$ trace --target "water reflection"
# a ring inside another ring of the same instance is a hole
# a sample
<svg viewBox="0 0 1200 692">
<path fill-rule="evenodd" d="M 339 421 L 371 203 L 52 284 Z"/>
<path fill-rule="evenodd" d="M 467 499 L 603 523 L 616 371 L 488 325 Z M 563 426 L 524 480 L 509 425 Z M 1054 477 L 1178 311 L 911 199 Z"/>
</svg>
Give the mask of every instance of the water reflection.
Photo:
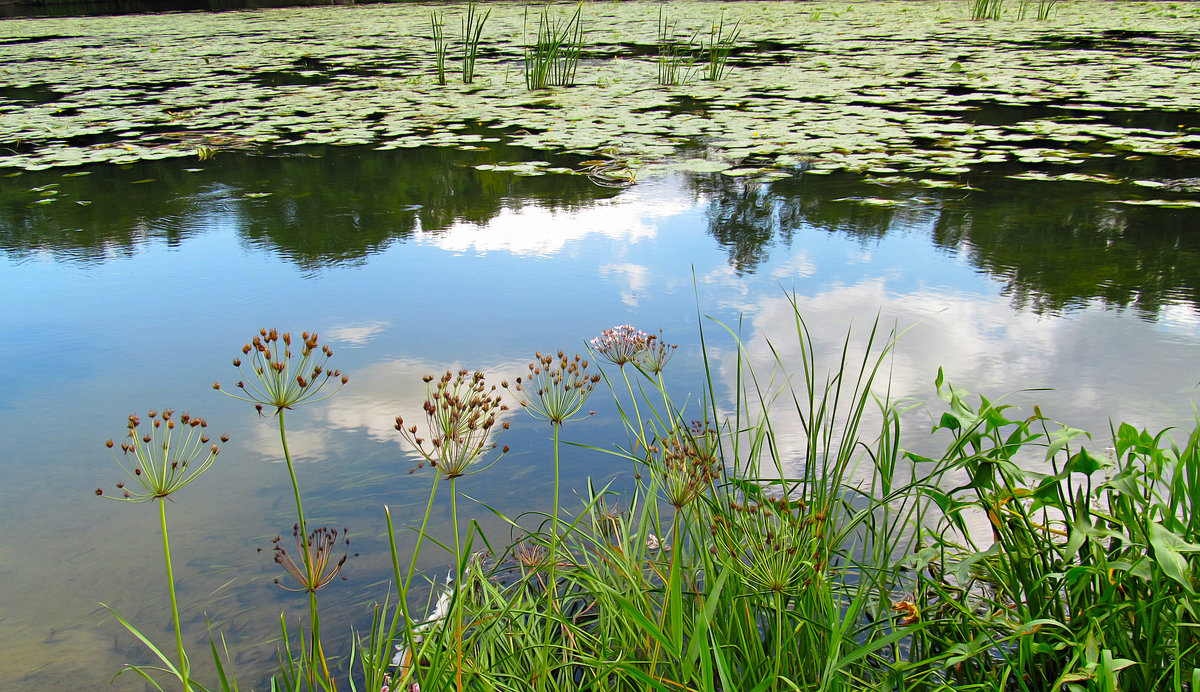
<svg viewBox="0 0 1200 692">
<path fill-rule="evenodd" d="M 583 176 L 519 176 L 473 168 L 478 165 L 546 158 L 544 153 L 516 147 L 497 146 L 477 153 L 441 148 L 389 151 L 318 149 L 290 156 L 258 156 L 225 152 L 206 162 L 155 161 L 121 168 L 95 167 L 84 170 L 92 174 L 70 178 L 58 172 L 29 173 L 5 180 L 0 192 L 0 248 L 13 259 L 46 254 L 57 260 L 100 262 L 116 256 L 130 256 L 156 240 L 171 247 L 218 224 L 235 226 L 247 246 L 265 249 L 309 271 L 344 263 L 357 263 L 418 231 L 438 235 L 458 223 L 486 225 L 508 207 L 530 205 L 548 212 L 574 209 L 616 193 L 590 184 Z"/>
<path fill-rule="evenodd" d="M 272 665 L 278 616 L 298 604 L 271 584 L 275 567 L 254 550 L 291 525 L 290 484 L 279 463 L 276 421 L 257 418 L 252 408 L 212 393 L 211 382 L 232 377 L 231 357 L 260 326 L 319 330 L 351 382 L 330 401 L 288 414 L 289 438 L 312 521 L 351 527 L 360 557 L 349 565 L 350 580 L 322 593 L 328 631 L 348 651 L 349 632 L 383 593 L 389 573 L 381 505 L 390 506 L 407 551 L 429 487 L 392 428 L 396 414 L 419 414 L 425 375 L 461 368 L 484 370 L 490 382 L 515 376 L 536 350 L 577 349 L 603 329 L 627 321 L 681 345 L 666 374 L 673 393 L 693 409 L 706 380 L 696 323 L 705 324 L 719 405 L 728 410 L 736 380 L 735 344 L 708 316 L 742 335 L 750 359 L 767 375 L 776 354 L 785 365 L 799 359 L 787 289 L 809 323 L 822 367 L 831 365 L 853 323 L 851 350 L 861 349 L 867 324 L 906 329 L 889 368 L 893 396 L 935 403 L 932 381 L 939 366 L 956 385 L 993 396 L 1028 388 L 1010 399 L 1104 436 L 1110 416 L 1154 428 L 1190 422 L 1200 333 L 1187 211 L 1120 209 L 1088 197 L 1092 188 L 980 179 L 974 191 L 878 186 L 850 176 L 809 176 L 757 185 L 722 176 L 650 180 L 623 191 L 596 188 L 577 176 L 520 177 L 458 164 L 515 158 L 517 153 L 331 151 L 319 157 L 219 158 L 201 165 L 167 161 L 72 178 L 49 172 L 0 179 L 0 318 L 6 326 L 0 357 L 15 367 L 1 394 L 0 517 L 9 531 L 0 547 L 0 689 L 52 690 L 110 674 L 143 652 L 95 603 L 103 598 L 161 641 L 169 641 L 153 517 L 114 503 L 84 501 L 115 476 L 103 445 L 129 413 L 168 405 L 203 415 L 232 438 L 214 469 L 170 507 L 185 609 L 194 651 L 207 650 L 204 614 L 228 637 L 246 687 L 259 686 Z M 514 410 L 503 441 L 513 449 L 493 471 L 464 481 L 464 491 L 511 516 L 550 506 L 549 429 Z M 627 442 L 613 401 L 597 390 L 588 404 L 597 414 L 567 426 L 564 453 L 564 498 L 575 499 L 587 481 L 629 478 L 625 465 L 602 451 Z M 796 426 L 776 425 L 785 467 L 804 462 Z M 929 428 L 929 412 L 918 407 L 906 421 L 915 445 Z M 502 540 L 511 528 L 477 506 L 477 519 Z M 444 573 L 447 557 L 430 552 L 423 567 Z M 47 412 L 68 416 L 70 425 L 47 432 Z M 444 539 L 449 507 L 438 505 L 434 527 Z M 873 206 L 868 198 L 899 199 L 903 206 Z M 123 675 L 116 689 L 140 687 Z"/>
</svg>

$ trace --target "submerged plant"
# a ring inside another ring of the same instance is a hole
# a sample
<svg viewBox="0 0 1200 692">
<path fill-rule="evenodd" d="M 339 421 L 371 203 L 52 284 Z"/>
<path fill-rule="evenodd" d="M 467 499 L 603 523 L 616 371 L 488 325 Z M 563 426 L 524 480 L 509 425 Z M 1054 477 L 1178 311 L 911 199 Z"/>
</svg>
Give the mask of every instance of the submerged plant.
<svg viewBox="0 0 1200 692">
<path fill-rule="evenodd" d="M 160 414 L 152 409 L 145 427 L 137 415 L 128 416 L 126 436 L 119 445 L 121 455 L 115 453 L 117 445 L 111 438 L 105 443 L 129 479 L 116 484 L 119 494 L 106 496 L 101 488 L 96 490 L 96 495 L 133 503 L 158 502 L 162 543 L 178 661 L 172 662 L 132 625 L 109 608 L 118 621 L 153 651 L 165 670 L 180 681 L 184 691 L 191 690 L 190 663 L 184 646 L 172 563 L 165 504 L 172 494 L 193 482 L 211 466 L 227 436 L 221 435 L 219 442 L 212 442 L 207 433 L 207 424 L 204 419 L 184 413 L 176 418 L 173 410 L 167 409 Z M 126 669 L 134 671 L 149 681 L 153 680 L 145 668 L 127 664 Z"/>
</svg>

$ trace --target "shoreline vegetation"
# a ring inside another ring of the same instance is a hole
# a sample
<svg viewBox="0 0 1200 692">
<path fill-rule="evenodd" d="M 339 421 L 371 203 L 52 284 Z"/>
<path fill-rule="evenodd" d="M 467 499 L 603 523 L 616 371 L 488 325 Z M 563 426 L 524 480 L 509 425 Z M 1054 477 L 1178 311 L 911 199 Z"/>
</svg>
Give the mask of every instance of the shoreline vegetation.
<svg viewBox="0 0 1200 692">
<path fill-rule="evenodd" d="M 658 335 L 621 324 L 590 340 L 584 353 L 538 352 L 521 378 L 497 383 L 467 369 L 424 377 L 428 395 L 421 411 L 401 411 L 394 424 L 417 463 L 409 472 L 435 477 L 412 555 L 399 555 L 389 508 L 386 513 L 393 581 L 362 616 L 350 651 L 326 651 L 321 644 L 316 593 L 334 581 L 350 555 L 345 531 L 307 526 L 282 420 L 286 410 L 334 396 L 349 378 L 329 367 L 333 352 L 314 335 L 262 330 L 234 361 L 241 381 L 212 387 L 253 404 L 259 415 L 278 418 L 280 448 L 293 482 L 298 519 L 294 555 L 275 541 L 276 560 L 290 576 L 281 586 L 309 594 L 309 618 L 281 615 L 280 664 L 270 689 L 289 690 L 899 690 L 1195 690 L 1200 684 L 1195 558 L 1200 549 L 1200 518 L 1191 510 L 1200 496 L 1200 430 L 1152 433 L 1117 423 L 1106 442 L 1046 417 L 1036 406 L 1030 415 L 957 389 L 937 373 L 941 412 L 929 435 L 943 451 L 920 455 L 900 447 L 900 413 L 912 404 L 889 397 L 889 355 L 900 334 L 874 324 L 860 353 L 845 347 L 836 363 L 817 363 L 810 332 L 792 295 L 794 319 L 789 346 L 799 346 L 800 363 L 776 361 L 768 373 L 753 367 L 735 329 L 703 319 L 698 322 L 708 389 L 682 404 L 668 393 L 674 346 Z M 510 518 L 457 488 L 461 477 L 502 472 L 509 425 L 548 426 L 555 484 L 553 505 Z M 178 467 L 159 431 L 175 430 L 173 412 L 151 413 L 145 438 L 135 415 L 118 459 L 137 458 L 115 498 L 161 502 L 204 470 L 218 451 L 186 443 Z M 215 679 L 192 679 L 183 641 L 169 654 L 121 620 L 153 652 L 152 664 L 127 667 L 160 689 L 237 690 L 236 673 L 219 631 L 210 631 Z M 579 447 L 628 461 L 632 492 L 589 485 L 581 504 L 560 500 L 557 477 Z M 627 436 L 603 449 L 569 442 L 597 388 L 613 395 Z M 705 355 L 723 342 L 740 354 L 734 400 L 723 404 Z M 459 519 L 464 503 L 494 514 L 518 536 L 508 544 Z M 797 424 L 805 435 L 802 464 L 782 457 L 776 435 Z M 449 502 L 452 541 L 430 536 L 435 498 Z M 416 567 L 422 550 L 450 554 L 449 574 L 421 574 Z M 169 586 L 174 596 L 165 514 L 160 519 Z"/>
</svg>

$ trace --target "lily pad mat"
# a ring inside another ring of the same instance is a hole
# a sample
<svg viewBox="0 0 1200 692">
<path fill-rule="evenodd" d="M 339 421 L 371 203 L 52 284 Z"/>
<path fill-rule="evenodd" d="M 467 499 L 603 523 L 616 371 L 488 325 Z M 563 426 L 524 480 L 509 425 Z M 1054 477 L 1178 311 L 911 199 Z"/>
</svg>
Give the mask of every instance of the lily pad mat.
<svg viewBox="0 0 1200 692">
<path fill-rule="evenodd" d="M 541 6 L 491 2 L 474 85 L 457 81 L 457 44 L 451 45 L 449 84 L 435 84 L 430 11 L 445 12 L 446 33 L 455 40 L 464 6 L 418 4 L 346 6 L 106 17 L 9 19 L 0 25 L 0 167 L 22 169 L 218 154 L 222 149 L 324 143 L 380 147 L 485 146 L 492 138 L 467 124 L 486 124 L 515 144 L 604 156 L 641 175 L 664 169 L 722 170 L 741 175 L 776 167 L 958 175 L 988 164 L 1011 162 L 1034 168 L 1072 166 L 1093 157 L 1200 156 L 1200 3 L 1133 3 L 1081 0 L 1059 4 L 1050 22 L 1019 19 L 1015 1 L 1002 21 L 970 22 L 966 2 L 602 2 L 583 5 L 586 45 L 575 87 L 529 92 L 523 81 L 523 32 L 534 33 Z M 741 31 L 724 80 L 660 86 L 654 54 L 660 6 L 681 36 L 706 35 L 715 19 Z M 565 18 L 575 5 L 557 5 L 550 15 Z"/>
</svg>

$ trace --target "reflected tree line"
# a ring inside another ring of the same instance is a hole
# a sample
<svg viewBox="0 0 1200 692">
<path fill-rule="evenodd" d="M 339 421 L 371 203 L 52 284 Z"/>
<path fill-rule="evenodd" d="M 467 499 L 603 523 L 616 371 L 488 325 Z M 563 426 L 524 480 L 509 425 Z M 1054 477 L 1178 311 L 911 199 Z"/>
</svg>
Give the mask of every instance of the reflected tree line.
<svg viewBox="0 0 1200 692">
<path fill-rule="evenodd" d="M 61 172 L 43 171 L 0 180 L 0 250 L 15 258 L 47 253 L 57 260 L 91 262 L 132 255 L 152 240 L 173 246 L 216 225 L 236 228 L 246 245 L 271 251 L 306 270 L 360 261 L 420 231 L 435 233 L 458 221 L 485 224 L 504 209 L 529 205 L 573 209 L 618 193 L 592 184 L 585 177 L 561 175 L 523 176 L 474 169 L 477 164 L 528 160 L 541 151 L 494 146 L 487 151 L 465 152 L 440 147 L 371 152 L 366 156 L 349 149 L 323 148 L 317 157 L 309 153 L 286 156 L 219 154 L 209 162 L 157 161 L 124 168 L 97 166 L 90 175 L 65 178 Z"/>
<path fill-rule="evenodd" d="M 92 175 L 74 176 L 51 170 L 0 179 L 0 250 L 12 258 L 48 255 L 57 260 L 90 263 L 134 254 L 151 241 L 172 247 L 215 226 L 235 228 L 246 245 L 275 253 L 307 271 L 360 261 L 420 231 L 435 233 L 461 221 L 484 225 L 506 208 L 530 205 L 574 210 L 619 192 L 594 185 L 582 176 L 550 175 L 525 177 L 473 168 L 476 164 L 547 158 L 543 152 L 495 145 L 481 152 L 434 148 L 366 152 L 348 148 L 308 148 L 283 157 L 222 152 L 207 162 L 173 160 L 91 168 Z M 738 274 L 753 274 L 776 246 L 792 244 L 800 233 L 838 233 L 870 244 L 890 232 L 925 228 L 935 246 L 963 256 L 979 270 L 997 278 L 1018 307 L 1051 313 L 1094 302 L 1156 316 L 1165 304 L 1181 301 L 1200 306 L 1200 234 L 1194 233 L 1196 211 L 1118 205 L 1092 195 L 1112 193 L 1112 187 L 1063 182 L 1043 183 L 995 177 L 974 182 L 980 191 L 882 187 L 848 174 L 797 177 L 761 184 L 719 175 L 689 177 L 692 193 L 706 201 L 707 230 Z M 904 200 L 903 206 L 876 206 L 855 201 L 875 197 Z M 578 161 L 550 161 L 564 166 Z"/>
<path fill-rule="evenodd" d="M 884 188 L 847 174 L 816 177 L 803 175 L 763 185 L 719 175 L 695 177 L 690 184 L 696 194 L 707 199 L 708 234 L 727 252 L 731 267 L 740 274 L 753 273 L 776 245 L 790 245 L 798 233 L 818 231 L 842 234 L 870 243 L 890 232 L 928 228 L 934 245 L 967 258 L 972 266 L 998 279 L 1016 306 L 1042 313 L 1056 313 L 1097 301 L 1109 307 L 1133 309 L 1147 316 L 1156 316 L 1166 304 L 1182 301 L 1200 307 L 1200 234 L 1196 234 L 1197 211 L 1117 204 L 1109 201 L 1112 188 L 1081 183 L 1025 181 L 996 177 L 975 184 L 987 188 L 979 191 Z M 902 206 L 875 206 L 859 200 L 880 197 L 905 201 Z"/>
</svg>

